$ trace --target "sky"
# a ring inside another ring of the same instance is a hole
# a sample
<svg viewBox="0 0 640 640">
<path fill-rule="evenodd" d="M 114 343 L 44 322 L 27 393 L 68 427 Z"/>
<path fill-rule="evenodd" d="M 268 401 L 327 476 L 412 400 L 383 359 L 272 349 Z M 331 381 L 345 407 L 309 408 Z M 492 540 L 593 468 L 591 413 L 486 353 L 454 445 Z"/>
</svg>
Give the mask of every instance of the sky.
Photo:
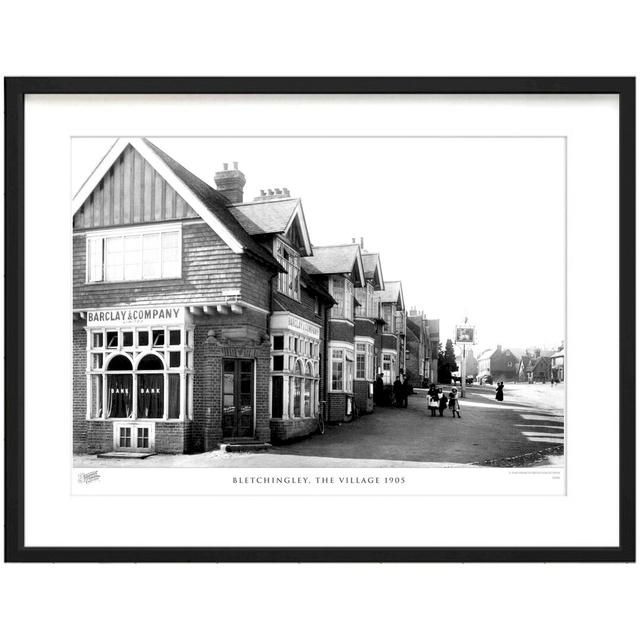
<svg viewBox="0 0 640 640">
<path fill-rule="evenodd" d="M 476 326 L 477 342 L 475 353 L 500 344 L 505 348 L 556 348 L 564 339 L 565 315 L 565 151 L 563 138 L 400 138 L 307 137 L 219 138 L 150 138 L 153 142 L 198 176 L 215 187 L 213 178 L 224 162 L 237 161 L 247 180 L 243 199 L 250 202 L 262 189 L 287 187 L 293 196 L 301 198 L 312 243 L 318 245 L 346 243 L 363 238 L 365 250 L 380 253 L 383 275 L 386 280 L 402 280 L 406 308 L 416 307 L 430 318 L 439 318 L 442 345 L 464 319 Z M 73 138 L 72 143 L 72 188 L 75 193 L 115 141 L 109 138 Z"/>
</svg>

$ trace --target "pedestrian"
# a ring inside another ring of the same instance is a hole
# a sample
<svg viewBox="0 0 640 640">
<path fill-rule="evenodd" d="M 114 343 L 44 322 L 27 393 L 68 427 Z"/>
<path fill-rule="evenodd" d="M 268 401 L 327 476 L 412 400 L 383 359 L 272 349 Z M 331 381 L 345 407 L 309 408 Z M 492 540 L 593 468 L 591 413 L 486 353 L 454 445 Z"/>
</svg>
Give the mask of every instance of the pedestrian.
<svg viewBox="0 0 640 640">
<path fill-rule="evenodd" d="M 431 417 L 435 417 L 436 415 L 436 409 L 438 409 L 439 403 L 439 401 L 437 395 L 429 395 L 428 397 L 427 395 L 428 405 L 431 413 Z"/>
<path fill-rule="evenodd" d="M 393 385 L 393 390 L 396 407 L 402 407 L 402 396 L 403 388 L 402 384 L 400 380 L 400 376 L 397 376 Z"/>
<path fill-rule="evenodd" d="M 405 375 L 403 380 L 402 383 L 402 398 L 403 402 L 402 404 L 403 408 L 408 408 L 408 396 L 410 391 L 407 376 Z"/>
<path fill-rule="evenodd" d="M 504 390 L 504 383 L 501 381 L 497 384 L 496 393 L 495 399 L 499 401 L 503 401 L 504 397 L 503 388 Z"/>
<path fill-rule="evenodd" d="M 384 384 L 383 375 L 379 372 L 375 381 L 374 396 L 376 405 L 381 406 L 384 404 Z"/>
<path fill-rule="evenodd" d="M 442 389 L 438 387 L 438 404 L 439 416 L 442 417 L 447 406 L 447 399 Z"/>
<path fill-rule="evenodd" d="M 455 418 L 457 413 L 458 418 L 461 418 L 460 412 L 460 408 L 457 391 L 457 388 L 454 386 L 449 394 L 448 405 L 452 412 L 452 418 Z"/>
</svg>

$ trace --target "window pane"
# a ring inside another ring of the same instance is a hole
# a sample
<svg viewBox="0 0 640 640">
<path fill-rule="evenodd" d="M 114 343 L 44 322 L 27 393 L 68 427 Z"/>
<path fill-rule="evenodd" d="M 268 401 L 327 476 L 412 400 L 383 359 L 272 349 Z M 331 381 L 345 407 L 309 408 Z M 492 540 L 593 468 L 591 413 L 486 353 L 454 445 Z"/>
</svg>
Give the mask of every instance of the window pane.
<svg viewBox="0 0 640 640">
<path fill-rule="evenodd" d="M 91 378 L 91 409 L 90 414 L 92 418 L 102 418 L 103 386 L 103 379 L 102 375 L 93 375 Z"/>
<path fill-rule="evenodd" d="M 282 418 L 283 414 L 283 376 L 274 376 L 272 379 L 272 418 Z"/>
<path fill-rule="evenodd" d="M 118 346 L 118 333 L 119 332 L 116 331 L 112 332 L 107 332 L 107 347 L 110 348 L 117 348 Z"/>
<path fill-rule="evenodd" d="M 138 374 L 138 405 L 137 410 L 138 414 L 138 418 L 162 418 L 164 411 L 164 380 L 162 374 Z"/>
<path fill-rule="evenodd" d="M 160 346 L 164 346 L 165 342 L 165 329 L 159 329 L 157 330 L 153 330 L 152 334 L 153 336 L 153 346 L 156 347 Z"/>
<path fill-rule="evenodd" d="M 107 417 L 112 418 L 126 418 L 131 417 L 132 403 L 132 374 L 112 374 L 107 376 Z"/>
<path fill-rule="evenodd" d="M 138 333 L 138 345 L 141 346 L 148 346 L 149 344 L 149 334 L 148 330 L 139 330 Z"/>
<path fill-rule="evenodd" d="M 103 365 L 103 354 L 101 353 L 94 353 L 91 358 L 92 364 L 91 363 L 92 369 L 101 369 Z"/>
<path fill-rule="evenodd" d="M 284 357 L 281 355 L 277 356 L 274 356 L 273 361 L 273 370 L 276 371 L 281 371 L 283 370 L 284 362 Z"/>
<path fill-rule="evenodd" d="M 162 277 L 178 277 L 180 274 L 179 235 L 177 231 L 173 232 L 163 233 L 161 242 L 162 246 Z"/>
<path fill-rule="evenodd" d="M 276 350 L 283 350 L 284 348 L 284 336 L 274 336 L 273 341 L 273 349 Z"/>
<path fill-rule="evenodd" d="M 129 331 L 126 331 L 122 333 L 123 338 L 123 346 L 126 347 L 131 347 L 133 344 L 133 332 Z"/>
<path fill-rule="evenodd" d="M 338 391 L 342 390 L 343 376 L 343 365 L 342 361 L 335 361 L 335 359 L 332 363 L 332 390 L 336 390 Z"/>
<path fill-rule="evenodd" d="M 300 377 L 294 377 L 294 390 L 293 405 L 294 417 L 301 417 L 301 402 L 302 380 Z"/>
<path fill-rule="evenodd" d="M 89 238 L 89 281 L 93 282 L 96 281 L 102 281 L 103 277 L 103 257 L 102 253 L 103 249 L 103 238 Z"/>
<path fill-rule="evenodd" d="M 96 348 L 101 348 L 103 345 L 103 337 L 104 337 L 102 332 L 94 332 L 93 335 L 93 347 Z"/>
<path fill-rule="evenodd" d="M 122 237 L 112 237 L 105 240 L 106 249 L 105 262 L 105 279 L 111 281 L 123 280 L 123 241 Z"/>
<path fill-rule="evenodd" d="M 171 368 L 175 368 L 180 367 L 181 363 L 181 353 L 178 351 L 171 351 L 169 354 L 169 365 Z"/>
<path fill-rule="evenodd" d="M 124 280 L 135 280 L 141 278 L 141 236 L 130 236 L 124 238 Z"/>
<path fill-rule="evenodd" d="M 181 331 L 179 330 L 170 330 L 169 334 L 170 338 L 169 343 L 171 345 L 180 345 L 181 341 Z"/>
<path fill-rule="evenodd" d="M 143 236 L 143 278 L 147 279 L 152 278 L 159 278 L 161 275 L 161 259 L 160 234 L 149 234 Z"/>
<path fill-rule="evenodd" d="M 304 417 L 311 417 L 311 389 L 313 384 L 311 380 L 304 380 Z"/>
</svg>

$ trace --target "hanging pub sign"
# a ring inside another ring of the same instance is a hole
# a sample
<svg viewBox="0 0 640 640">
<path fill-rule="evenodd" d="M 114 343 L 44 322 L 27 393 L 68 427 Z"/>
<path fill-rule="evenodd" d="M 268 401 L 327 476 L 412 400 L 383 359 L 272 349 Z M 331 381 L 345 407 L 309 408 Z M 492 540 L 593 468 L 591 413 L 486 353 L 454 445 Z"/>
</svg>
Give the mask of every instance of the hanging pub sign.
<svg viewBox="0 0 640 640">
<path fill-rule="evenodd" d="M 134 325 L 173 324 L 180 324 L 184 323 L 184 307 L 162 306 L 163 307 L 129 308 L 110 308 L 92 310 L 86 311 L 87 327 L 118 327 Z"/>
<path fill-rule="evenodd" d="M 461 325 L 457 325 L 455 332 L 455 344 L 475 344 L 475 326 Z"/>
</svg>

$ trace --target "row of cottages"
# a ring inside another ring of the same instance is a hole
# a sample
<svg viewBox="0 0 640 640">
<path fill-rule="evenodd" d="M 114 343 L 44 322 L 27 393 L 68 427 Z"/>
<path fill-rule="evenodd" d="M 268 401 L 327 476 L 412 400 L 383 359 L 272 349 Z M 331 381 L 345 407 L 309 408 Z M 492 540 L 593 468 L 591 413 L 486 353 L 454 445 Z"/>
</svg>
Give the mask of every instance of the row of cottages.
<svg viewBox="0 0 640 640">
<path fill-rule="evenodd" d="M 358 244 L 316 248 L 311 244 L 300 199 L 291 197 L 287 190 L 266 191 L 252 202 L 244 202 L 245 177 L 236 164 L 215 174 L 216 189 L 203 182 L 147 139 L 119 139 L 73 198 L 73 451 L 95 453 L 113 451 L 175 453 L 207 451 L 229 440 L 282 441 L 313 432 L 321 400 L 326 401 L 329 421 L 341 421 L 352 415 L 354 398 L 363 411 L 373 410 L 373 383 L 379 371 L 390 385 L 404 365 L 405 339 L 404 303 L 400 283 L 384 283 L 378 254 L 366 254 Z"/>
</svg>

